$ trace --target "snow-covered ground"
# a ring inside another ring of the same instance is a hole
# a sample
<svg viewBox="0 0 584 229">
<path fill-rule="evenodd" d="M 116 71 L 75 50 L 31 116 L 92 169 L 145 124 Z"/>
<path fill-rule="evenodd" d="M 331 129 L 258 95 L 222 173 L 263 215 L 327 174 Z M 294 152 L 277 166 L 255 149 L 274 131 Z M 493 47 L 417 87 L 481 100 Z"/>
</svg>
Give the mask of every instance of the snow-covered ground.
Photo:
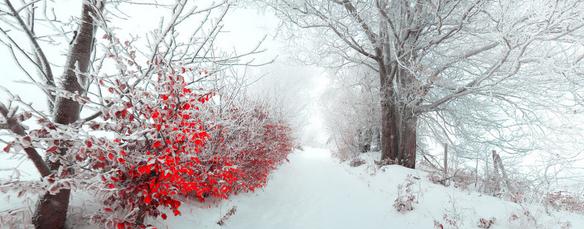
<svg viewBox="0 0 584 229">
<path fill-rule="evenodd" d="M 490 228 L 584 228 L 584 216 L 565 212 L 552 212 L 548 215 L 542 207 L 534 206 L 524 206 L 481 194 L 433 184 L 426 177 L 426 173 L 397 166 L 388 166 L 378 170 L 370 163 L 354 168 L 345 163 L 340 163 L 325 149 L 308 148 L 303 151 L 298 151 L 290 155 L 290 162 L 283 165 L 273 173 L 266 187 L 254 193 L 241 194 L 214 207 L 202 208 L 198 206 L 185 207 L 181 217 L 172 217 L 165 221 L 153 222 L 160 228 L 234 228 L 279 229 L 366 228 L 434 228 L 435 220 L 446 228 L 478 228 L 480 218 L 488 219 L 495 218 L 495 224 Z M 400 213 L 393 207 L 398 191 L 398 186 L 404 183 L 410 173 L 414 182 L 412 189 L 418 201 L 413 211 Z M 237 212 L 227 219 L 222 227 L 216 223 L 234 206 Z"/>
<path fill-rule="evenodd" d="M 308 148 L 303 151 L 297 151 L 289 156 L 290 162 L 283 164 L 272 174 L 266 187 L 253 193 L 241 194 L 215 204 L 209 203 L 190 203 L 181 207 L 182 216 L 170 217 L 166 220 L 149 221 L 159 228 L 218 228 L 233 229 L 237 228 L 274 229 L 315 229 L 332 228 L 336 229 L 351 228 L 433 228 L 441 223 L 444 228 L 478 228 L 480 219 L 496 219 L 491 228 L 584 228 L 584 216 L 571 213 L 551 211 L 548 215 L 542 206 L 525 206 L 477 193 L 434 184 L 427 179 L 425 172 L 408 169 L 398 166 L 387 166 L 380 169 L 371 164 L 374 155 L 365 155 L 367 163 L 358 167 L 351 167 L 346 163 L 339 163 L 326 149 Z M 398 187 L 407 180 L 412 181 L 411 192 L 417 199 L 413 210 L 400 213 L 393 207 L 394 201 L 398 195 Z M 96 207 L 90 196 L 77 193 L 73 198 L 70 212 L 73 220 L 88 212 L 82 209 Z M 7 201 L 3 198 L 0 207 L 31 205 L 32 201 L 19 203 L 14 197 Z M 222 227 L 216 223 L 235 207 L 235 213 L 224 220 Z M 95 228 L 95 226 L 74 224 L 74 228 Z"/>
</svg>

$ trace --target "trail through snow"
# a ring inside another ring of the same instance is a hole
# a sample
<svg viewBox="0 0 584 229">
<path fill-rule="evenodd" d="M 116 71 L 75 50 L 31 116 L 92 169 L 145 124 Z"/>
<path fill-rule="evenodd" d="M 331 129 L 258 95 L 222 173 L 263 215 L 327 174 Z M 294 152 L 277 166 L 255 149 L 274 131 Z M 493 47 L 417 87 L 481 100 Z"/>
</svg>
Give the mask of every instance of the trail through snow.
<svg viewBox="0 0 584 229">
<path fill-rule="evenodd" d="M 193 214 L 184 213 L 182 217 L 174 217 L 168 221 L 168 225 L 181 226 L 206 224 L 200 228 L 214 228 L 219 226 L 214 222 L 204 222 L 210 219 L 220 219 L 221 214 L 213 216 L 208 214 L 225 213 L 231 206 L 235 205 L 237 209 L 236 214 L 229 218 L 223 228 L 379 228 L 387 223 L 392 202 L 389 196 L 375 195 L 379 193 L 371 192 L 367 184 L 356 176 L 350 174 L 333 159 L 328 151 L 323 149 L 310 149 L 305 151 L 298 151 L 290 156 L 290 162 L 283 165 L 273 173 L 270 180 L 265 188 L 254 193 L 240 195 L 228 202 L 221 204 L 222 211 L 210 211 L 193 209 Z"/>
<path fill-rule="evenodd" d="M 297 153 L 291 156 L 291 162 L 276 172 L 267 187 L 254 198 L 250 198 L 248 203 L 240 203 L 237 217 L 234 217 L 230 223 L 239 228 L 253 228 L 260 225 L 266 228 L 288 228 L 369 228 L 383 222 L 388 215 L 382 213 L 390 211 L 392 201 L 387 197 L 373 195 L 366 183 L 360 180 L 356 176 L 349 174 L 332 159 L 327 150 L 311 150 Z M 254 209 L 263 209 L 263 213 Z"/>
<path fill-rule="evenodd" d="M 289 156 L 290 162 L 282 165 L 272 174 L 266 187 L 253 193 L 244 193 L 217 204 L 188 204 L 181 207 L 182 215 L 177 217 L 169 217 L 167 221 L 158 220 L 151 222 L 159 228 L 179 228 L 270 229 L 342 229 L 365 228 L 369 229 L 394 228 L 434 228 L 434 222 L 442 223 L 445 228 L 477 228 L 481 218 L 487 219 L 496 218 L 496 223 L 490 228 L 584 228 L 584 218 L 580 215 L 564 212 L 556 212 L 546 213 L 542 207 L 524 206 L 482 194 L 434 184 L 428 181 L 424 172 L 396 166 L 388 166 L 381 169 L 371 165 L 373 158 L 377 158 L 378 154 L 363 154 L 368 164 L 355 168 L 340 163 L 325 149 L 308 148 L 303 151 L 297 151 Z M 397 212 L 392 205 L 398 194 L 397 187 L 402 184 L 410 174 L 416 178 L 412 186 L 417 200 L 413 211 L 402 213 Z M 236 213 L 227 219 L 222 227 L 216 223 L 233 207 L 236 207 Z M 455 224 L 446 224 L 451 220 Z"/>
</svg>

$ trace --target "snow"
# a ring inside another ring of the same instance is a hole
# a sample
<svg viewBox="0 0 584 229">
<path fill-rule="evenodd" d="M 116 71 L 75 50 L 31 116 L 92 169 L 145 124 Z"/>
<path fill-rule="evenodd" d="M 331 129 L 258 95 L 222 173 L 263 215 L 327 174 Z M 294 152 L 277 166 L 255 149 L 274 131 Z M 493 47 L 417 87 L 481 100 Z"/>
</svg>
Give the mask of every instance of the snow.
<svg viewBox="0 0 584 229">
<path fill-rule="evenodd" d="M 376 154 L 367 155 L 367 164 L 356 168 L 351 167 L 346 163 L 339 163 L 326 149 L 308 148 L 304 151 L 298 151 L 290 155 L 290 162 L 283 165 L 273 173 L 266 187 L 253 193 L 241 194 L 216 206 L 210 206 L 203 208 L 199 205 L 193 205 L 182 209 L 184 215 L 154 222 L 160 228 L 192 228 L 195 224 L 197 228 L 223 228 L 227 229 L 246 228 L 266 229 L 279 228 L 337 228 L 433 228 L 435 219 L 444 224 L 445 228 L 457 228 L 452 225 L 447 225 L 444 219 L 444 213 L 450 218 L 458 219 L 458 228 L 477 228 L 480 218 L 489 219 L 494 216 L 497 222 L 490 228 L 561 228 L 569 223 L 572 228 L 584 228 L 584 216 L 565 212 L 553 212 L 549 215 L 539 206 L 526 207 L 537 222 L 531 222 L 525 215 L 522 207 L 518 204 L 473 192 L 433 184 L 426 177 L 426 172 L 408 169 L 400 166 L 387 166 L 382 169 L 376 169 L 371 163 Z M 392 206 L 397 194 L 397 187 L 404 182 L 409 174 L 419 178 L 415 183 L 414 188 L 419 201 L 411 212 L 399 213 Z M 216 223 L 235 205 L 237 212 L 226 220 L 222 227 Z M 509 220 L 514 213 L 519 219 Z"/>
<path fill-rule="evenodd" d="M 429 181 L 425 172 L 397 166 L 387 166 L 378 168 L 372 164 L 379 154 L 372 153 L 361 155 L 367 163 L 358 167 L 351 167 L 346 163 L 341 163 L 331 155 L 330 150 L 315 148 L 307 148 L 303 151 L 296 151 L 289 156 L 290 161 L 280 166 L 271 176 L 266 187 L 253 193 L 244 193 L 217 203 L 187 203 L 181 207 L 182 216 L 171 216 L 166 220 L 157 219 L 148 221 L 159 228 L 222 228 L 226 229 L 247 228 L 265 229 L 282 228 L 316 228 L 433 228 L 436 221 L 443 224 L 445 228 L 476 228 L 481 218 L 489 219 L 495 217 L 495 224 L 490 228 L 584 228 L 584 216 L 566 212 L 551 211 L 548 215 L 543 207 L 536 205 L 523 206 L 497 198 L 470 191 L 434 184 Z M 70 224 L 77 228 L 96 228 L 95 225 L 80 225 L 80 217 L 87 214 L 98 207 L 90 195 L 76 192 L 73 196 L 70 212 Z M 393 204 L 398 194 L 398 186 L 406 181 L 411 174 L 413 183 L 412 189 L 417 201 L 412 211 L 401 213 L 394 209 Z M 30 200 L 18 202 L 15 196 L 9 199 L 0 197 L 0 205 L 4 211 L 9 206 L 29 207 L 35 202 Z M 226 219 L 223 227 L 216 223 L 233 207 L 237 208 L 235 214 Z M 448 224 L 445 219 L 453 220 L 454 225 Z M 530 218 L 524 214 L 525 210 L 529 211 Z M 517 219 L 511 219 L 515 213 Z"/>
<path fill-rule="evenodd" d="M 377 228 L 391 221 L 387 213 L 391 206 L 391 198 L 372 192 L 370 188 L 357 177 L 349 174 L 331 158 L 327 150 L 312 149 L 304 152 L 300 151 L 290 156 L 290 162 L 281 166 L 272 176 L 266 187 L 254 193 L 244 194 L 237 196 L 230 201 L 210 209 L 192 209 L 193 214 L 185 214 L 181 217 L 175 217 L 168 220 L 169 228 L 187 228 L 193 225 L 199 225 L 203 228 Z M 215 224 L 231 206 L 237 206 L 237 213 L 230 218 L 223 227 Z"/>
</svg>

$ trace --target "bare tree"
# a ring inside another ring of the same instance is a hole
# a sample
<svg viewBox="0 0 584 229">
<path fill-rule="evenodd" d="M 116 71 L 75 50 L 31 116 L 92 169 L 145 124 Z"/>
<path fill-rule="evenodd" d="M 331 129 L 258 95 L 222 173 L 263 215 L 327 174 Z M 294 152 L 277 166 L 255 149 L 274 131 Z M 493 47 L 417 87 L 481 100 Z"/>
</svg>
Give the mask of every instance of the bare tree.
<svg viewBox="0 0 584 229">
<path fill-rule="evenodd" d="M 540 103 L 552 106 L 550 96 L 540 94 L 542 89 L 567 96 L 572 95 L 573 104 L 581 105 L 581 91 L 573 87 L 582 83 L 577 75 L 581 74 L 582 56 L 576 50 L 582 50 L 582 44 L 576 40 L 581 36 L 584 22 L 579 15 L 584 6 L 581 1 L 507 1 L 485 0 L 468 1 L 458 0 L 357 1 L 351 0 L 323 1 L 267 1 L 280 15 L 293 25 L 318 31 L 328 37 L 336 38 L 326 41 L 328 52 L 343 58 L 343 62 L 335 65 L 360 64 L 369 67 L 378 73 L 381 90 L 382 161 L 394 162 L 411 168 L 415 167 L 420 123 L 436 121 L 438 129 L 433 130 L 452 137 L 448 131 L 459 127 L 448 128 L 449 121 L 442 120 L 445 112 L 459 114 L 469 108 L 458 104 L 467 101 L 495 101 L 487 108 L 512 109 L 518 112 L 524 111 L 524 106 L 534 98 L 546 98 Z M 493 113 L 493 110 L 479 108 L 478 112 Z M 506 113 L 510 111 L 500 110 L 494 113 Z M 558 68 L 558 63 L 564 63 L 562 68 Z M 522 91 L 515 93 L 511 88 Z M 554 82 L 544 86 L 544 82 Z"/>
<path fill-rule="evenodd" d="M 81 105 L 76 97 L 84 94 L 93 46 L 96 25 L 94 21 L 105 5 L 103 1 L 84 1 L 78 30 L 67 55 L 67 59 L 58 89 L 61 93 L 55 93 L 55 82 L 51 68 L 51 64 L 39 44 L 33 30 L 34 20 L 35 1 L 26 4 L 18 10 L 14 6 L 10 0 L 5 0 L 5 4 L 9 10 L 8 14 L 15 19 L 19 28 L 25 33 L 33 47 L 34 59 L 26 52 L 22 51 L 33 63 L 39 67 L 39 71 L 44 78 L 50 106 L 54 113 L 53 117 L 55 123 L 66 125 L 73 124 L 78 120 L 81 109 Z M 40 199 L 33 217 L 33 223 L 36 228 L 64 228 L 69 203 L 70 189 L 63 189 L 57 194 L 46 192 Z M 59 170 L 62 165 L 60 161 L 52 161 L 48 160 L 44 163 L 39 162 L 38 153 L 28 153 L 29 157 L 35 162 L 37 168 L 42 176 L 48 178 L 55 171 Z M 11 128 L 16 133 L 30 139 L 18 123 L 12 123 Z M 29 9 L 29 23 L 28 26 L 19 13 L 24 9 Z M 60 154 L 65 155 L 68 149 L 65 144 L 58 144 L 63 146 Z M 21 46 L 5 32 L 9 39 L 18 47 Z M 46 171 L 47 166 L 51 172 Z M 5 117 L 9 117 L 4 111 Z M 29 151 L 35 150 L 32 147 Z"/>
</svg>

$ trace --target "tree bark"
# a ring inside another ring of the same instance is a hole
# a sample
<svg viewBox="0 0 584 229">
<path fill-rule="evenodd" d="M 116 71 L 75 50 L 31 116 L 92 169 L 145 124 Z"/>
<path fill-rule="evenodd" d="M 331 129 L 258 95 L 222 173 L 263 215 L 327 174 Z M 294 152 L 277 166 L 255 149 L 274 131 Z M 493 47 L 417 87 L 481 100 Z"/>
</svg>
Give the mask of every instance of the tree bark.
<svg viewBox="0 0 584 229">
<path fill-rule="evenodd" d="M 87 80 L 87 75 L 89 67 L 95 32 L 94 18 L 95 14 L 95 9 L 103 9 L 103 1 L 97 1 L 100 3 L 92 3 L 85 1 L 82 8 L 82 14 L 78 34 L 70 48 L 61 83 L 60 84 L 60 89 L 75 94 L 80 95 L 84 95 L 84 85 Z M 48 192 L 43 195 L 38 202 L 37 207 L 32 219 L 35 228 L 42 229 L 48 229 L 65 228 L 66 219 L 71 189 L 62 189 L 54 195 Z M 67 125 L 74 123 L 79 119 L 81 104 L 68 96 L 69 97 L 57 97 L 53 114 L 55 123 Z M 54 171 L 61 167 L 61 163 L 58 161 L 54 163 L 48 161 L 50 169 Z M 62 155 L 66 154 L 68 149 L 63 148 L 59 151 Z"/>
<path fill-rule="evenodd" d="M 402 132 L 399 139 L 400 141 L 400 153 L 403 157 L 402 161 L 399 164 L 409 168 L 415 169 L 417 144 L 416 145 L 417 135 L 417 117 L 412 114 L 411 116 L 406 118 L 402 123 Z"/>
<path fill-rule="evenodd" d="M 414 79 L 404 71 L 399 69 L 397 65 L 386 67 L 380 64 L 381 98 L 381 113 L 382 117 L 381 138 L 382 151 L 381 160 L 382 164 L 395 163 L 410 168 L 415 168 L 417 144 L 416 145 L 417 135 L 417 123 L 418 117 L 413 108 L 406 106 L 404 102 L 399 104 L 393 82 L 394 79 L 400 79 L 399 84 L 399 88 L 400 98 L 412 99 L 407 93 L 412 93 L 411 87 Z"/>
<path fill-rule="evenodd" d="M 380 76 L 381 106 L 381 163 L 384 164 L 395 162 L 398 156 L 398 141 L 399 137 L 397 133 L 397 115 L 395 109 L 395 104 L 393 84 L 393 80 L 390 73 L 384 63 L 379 63 L 380 68 L 379 72 Z"/>
</svg>

